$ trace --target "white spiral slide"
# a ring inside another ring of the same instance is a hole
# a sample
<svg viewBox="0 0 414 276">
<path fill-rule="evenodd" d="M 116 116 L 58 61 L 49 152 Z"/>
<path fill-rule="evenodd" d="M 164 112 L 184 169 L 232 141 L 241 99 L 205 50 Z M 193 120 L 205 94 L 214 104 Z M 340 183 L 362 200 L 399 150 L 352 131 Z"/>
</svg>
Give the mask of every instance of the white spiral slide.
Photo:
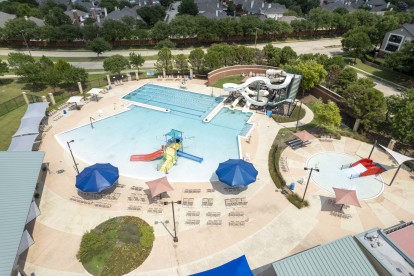
<svg viewBox="0 0 414 276">
<path fill-rule="evenodd" d="M 264 82 L 267 88 L 272 89 L 281 89 L 285 88 L 289 85 L 292 80 L 294 76 L 293 74 L 286 74 L 286 78 L 282 84 L 272 84 L 269 78 L 265 77 L 252 77 L 248 79 L 242 84 L 227 83 L 223 84 L 223 89 L 228 92 L 240 92 L 242 96 L 246 99 L 246 101 L 252 104 L 259 106 L 264 106 L 268 103 L 268 99 L 261 96 L 265 96 L 267 91 L 259 91 L 259 100 L 252 99 L 249 95 L 257 96 L 257 92 L 251 90 L 247 87 L 251 84 L 259 81 Z"/>
</svg>

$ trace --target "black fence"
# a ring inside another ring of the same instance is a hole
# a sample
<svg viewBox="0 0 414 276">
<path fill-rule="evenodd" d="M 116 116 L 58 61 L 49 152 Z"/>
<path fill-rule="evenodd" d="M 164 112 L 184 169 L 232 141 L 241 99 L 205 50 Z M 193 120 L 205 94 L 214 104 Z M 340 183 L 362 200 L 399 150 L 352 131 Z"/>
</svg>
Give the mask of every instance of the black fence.
<svg viewBox="0 0 414 276">
<path fill-rule="evenodd" d="M 20 95 L 18 96 L 0 104 L 0 116 L 2 116 L 22 106 L 26 104 L 25 99 L 24 101 L 23 95 Z"/>
</svg>

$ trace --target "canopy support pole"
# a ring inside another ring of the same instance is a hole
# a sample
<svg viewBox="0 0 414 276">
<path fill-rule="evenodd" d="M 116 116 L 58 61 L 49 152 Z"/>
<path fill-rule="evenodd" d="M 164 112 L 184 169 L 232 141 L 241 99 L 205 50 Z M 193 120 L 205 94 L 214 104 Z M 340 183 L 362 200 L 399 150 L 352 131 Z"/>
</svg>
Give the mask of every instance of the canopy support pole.
<svg viewBox="0 0 414 276">
<path fill-rule="evenodd" d="M 400 164 L 396 171 L 396 172 L 393 177 L 389 185 L 390 187 L 393 183 L 393 182 L 395 179 L 400 169 L 402 164 Z"/>
<path fill-rule="evenodd" d="M 371 156 L 377 143 L 377 140 L 375 140 L 375 141 L 372 148 L 370 153 L 368 157 L 369 160 Z"/>
</svg>

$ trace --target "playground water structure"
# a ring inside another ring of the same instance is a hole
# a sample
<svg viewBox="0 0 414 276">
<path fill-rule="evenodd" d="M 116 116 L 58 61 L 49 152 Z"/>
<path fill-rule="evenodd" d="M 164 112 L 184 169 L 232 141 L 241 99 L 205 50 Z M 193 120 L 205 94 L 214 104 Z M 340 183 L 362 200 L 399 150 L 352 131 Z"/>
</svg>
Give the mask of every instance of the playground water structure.
<svg viewBox="0 0 414 276">
<path fill-rule="evenodd" d="M 150 104 L 158 103 L 159 110 L 135 105 L 131 99 L 128 110 L 96 121 L 93 129 L 87 124 L 59 134 L 55 136 L 59 143 L 67 150 L 66 141 L 75 140 L 71 147 L 76 159 L 81 160 L 88 164 L 108 162 L 118 167 L 121 175 L 147 180 L 155 179 L 166 174 L 160 170 L 160 160 L 163 156 L 162 146 L 166 145 L 164 134 L 173 129 L 177 129 L 183 132 L 184 148 L 176 152 L 177 156 L 176 165 L 169 170 L 168 176 L 170 181 L 191 182 L 208 181 L 214 179 L 214 173 L 219 163 L 231 158 L 241 158 L 238 140 L 240 136 L 245 136 L 251 131 L 252 125 L 248 122 L 253 114 L 222 107 L 208 123 L 203 122 L 203 118 L 218 106 L 222 99 L 200 94 L 180 90 L 178 95 L 182 103 L 176 97 L 173 103 L 165 107 L 160 104 L 175 96 L 170 94 L 169 88 L 164 88 L 166 93 L 158 93 L 157 97 L 152 98 Z M 130 162 L 131 155 L 135 155 L 137 159 L 150 159 L 155 161 L 139 162 Z M 205 159 L 200 164 L 199 156 Z M 165 108 L 169 108 L 169 112 L 161 111 Z M 189 102 L 195 102 L 193 106 L 189 106 Z"/>
<path fill-rule="evenodd" d="M 321 171 L 312 173 L 312 179 L 318 186 L 332 194 L 334 194 L 332 187 L 347 189 L 355 189 L 358 197 L 361 200 L 367 200 L 375 198 L 383 192 L 384 187 L 384 183 L 381 175 L 369 175 L 362 177 L 350 177 L 351 172 L 346 169 L 342 169 L 344 164 L 354 164 L 360 160 L 360 157 L 343 153 L 331 152 L 324 152 L 313 155 L 309 158 L 306 166 L 309 167 L 317 168 Z"/>
<path fill-rule="evenodd" d="M 270 78 L 262 76 L 249 77 L 245 82 L 241 84 L 227 83 L 223 84 L 223 88 L 226 92 L 235 93 L 240 93 L 240 96 L 233 102 L 231 106 L 234 107 L 238 104 L 240 100 L 244 98 L 246 100 L 246 104 L 243 109 L 244 113 L 248 111 L 251 105 L 255 105 L 261 107 L 267 106 L 274 107 L 280 104 L 285 103 L 293 104 L 301 81 L 301 76 L 287 73 L 283 73 L 280 69 L 279 71 L 284 77 L 283 82 L 278 84 L 272 83 Z M 257 88 L 260 83 L 263 83 L 266 89 L 256 89 L 256 91 L 252 90 L 249 88 L 252 84 L 256 84 Z M 270 93 L 270 91 L 283 91 L 283 95 L 279 94 L 279 97 L 275 97 L 277 93 Z M 276 70 L 268 70 L 267 75 L 275 74 Z M 269 96 L 276 101 L 269 101 Z"/>
</svg>

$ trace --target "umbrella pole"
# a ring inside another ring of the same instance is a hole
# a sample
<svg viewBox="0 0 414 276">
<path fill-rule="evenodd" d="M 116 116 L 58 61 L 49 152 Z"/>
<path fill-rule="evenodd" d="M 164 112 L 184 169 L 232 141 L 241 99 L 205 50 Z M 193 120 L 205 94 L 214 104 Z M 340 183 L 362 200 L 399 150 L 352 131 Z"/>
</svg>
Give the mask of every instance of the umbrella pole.
<svg viewBox="0 0 414 276">
<path fill-rule="evenodd" d="M 340 211 L 342 211 L 342 210 L 344 206 L 344 204 L 342 204 Z"/>
</svg>

